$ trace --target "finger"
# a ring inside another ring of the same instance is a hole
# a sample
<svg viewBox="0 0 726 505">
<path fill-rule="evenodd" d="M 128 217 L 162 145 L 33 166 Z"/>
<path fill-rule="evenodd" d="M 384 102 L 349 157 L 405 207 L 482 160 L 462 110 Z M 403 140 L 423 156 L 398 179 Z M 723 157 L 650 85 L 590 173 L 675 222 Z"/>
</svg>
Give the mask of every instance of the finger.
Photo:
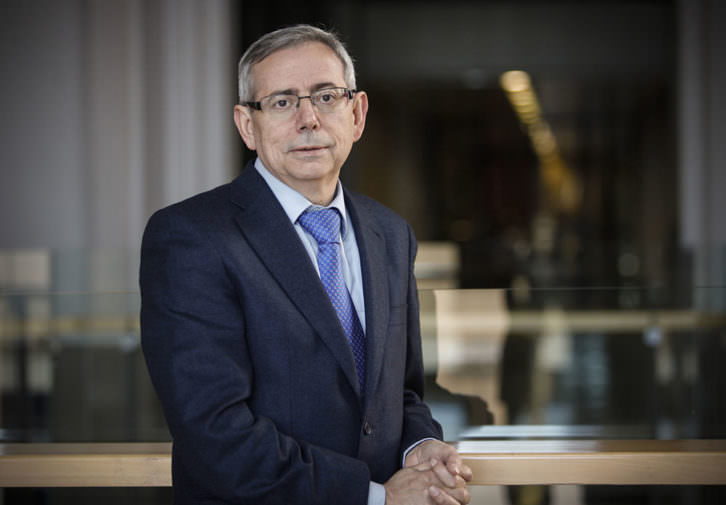
<svg viewBox="0 0 726 505">
<path fill-rule="evenodd" d="M 456 476 L 451 473 L 447 467 L 443 464 L 438 464 L 432 468 L 435 474 L 444 486 L 451 488 L 456 487 Z"/>
<path fill-rule="evenodd" d="M 470 467 L 464 464 L 460 456 L 457 453 L 456 457 L 447 461 L 447 470 L 454 475 L 461 475 L 465 481 L 469 482 L 473 477 L 473 473 Z"/>
<path fill-rule="evenodd" d="M 457 454 L 453 457 L 448 459 L 446 463 L 446 467 L 449 472 L 453 475 L 459 475 L 461 470 L 460 471 L 461 463 L 460 459 Z"/>
<path fill-rule="evenodd" d="M 446 488 L 442 490 L 450 499 L 450 501 L 442 502 L 447 504 L 451 503 L 453 505 L 467 505 L 470 501 L 470 494 L 468 490 L 464 487 L 454 488 L 455 489 Z"/>
<path fill-rule="evenodd" d="M 439 460 L 434 459 L 430 459 L 430 460 L 425 461 L 414 466 L 409 468 L 419 471 L 428 471 L 435 467 L 437 465 L 438 461 Z"/>
<path fill-rule="evenodd" d="M 470 482 L 471 481 L 473 477 L 473 473 L 470 467 L 462 463 L 461 463 L 459 467 L 459 474 L 466 482 Z"/>
<path fill-rule="evenodd" d="M 437 505 L 465 505 L 469 503 L 469 496 L 467 490 L 456 490 L 459 491 L 464 491 L 466 494 L 460 492 L 455 495 L 451 494 L 451 490 L 443 490 L 436 486 L 433 485 L 428 487 L 428 494 Z"/>
</svg>

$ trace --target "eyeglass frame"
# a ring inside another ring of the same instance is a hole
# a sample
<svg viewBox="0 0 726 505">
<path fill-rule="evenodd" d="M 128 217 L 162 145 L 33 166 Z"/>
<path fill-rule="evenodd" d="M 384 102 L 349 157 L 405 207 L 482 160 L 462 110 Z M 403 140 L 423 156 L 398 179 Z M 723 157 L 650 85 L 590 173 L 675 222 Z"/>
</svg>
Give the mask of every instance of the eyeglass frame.
<svg viewBox="0 0 726 505">
<path fill-rule="evenodd" d="M 301 96 L 294 93 L 284 93 L 276 92 L 261 98 L 259 101 L 247 101 L 241 102 L 241 105 L 249 107 L 253 110 L 263 112 L 262 105 L 262 100 L 276 95 L 297 96 L 297 102 L 294 109 L 299 109 L 300 105 L 302 99 L 306 98 L 310 99 L 313 106 L 318 107 L 318 106 L 312 99 L 313 94 L 316 94 L 327 90 L 338 89 L 343 89 L 348 100 L 352 100 L 355 95 L 359 90 L 336 86 L 333 87 L 325 88 L 315 91 L 312 95 Z"/>
</svg>

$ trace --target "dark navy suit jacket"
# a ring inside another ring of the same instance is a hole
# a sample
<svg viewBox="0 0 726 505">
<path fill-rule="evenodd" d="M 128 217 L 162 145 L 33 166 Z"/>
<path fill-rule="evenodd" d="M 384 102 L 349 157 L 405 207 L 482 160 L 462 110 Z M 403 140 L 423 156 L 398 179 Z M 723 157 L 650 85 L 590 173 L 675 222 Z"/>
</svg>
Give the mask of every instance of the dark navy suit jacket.
<svg viewBox="0 0 726 505">
<path fill-rule="evenodd" d="M 423 377 L 418 305 L 413 268 L 416 245 L 411 229 L 400 217 L 371 199 L 346 191 L 346 206 L 355 230 L 361 258 L 366 318 L 366 391 L 360 392 L 351 349 L 334 310 L 309 257 L 281 205 L 251 164 L 232 182 L 156 212 L 149 221 L 143 239 L 140 276 L 142 345 L 152 380 L 159 395 L 173 440 L 173 483 L 176 503 L 366 504 L 370 480 L 383 483 L 400 467 L 403 449 L 425 437 L 441 438 L 441 430 L 422 401 Z"/>
</svg>

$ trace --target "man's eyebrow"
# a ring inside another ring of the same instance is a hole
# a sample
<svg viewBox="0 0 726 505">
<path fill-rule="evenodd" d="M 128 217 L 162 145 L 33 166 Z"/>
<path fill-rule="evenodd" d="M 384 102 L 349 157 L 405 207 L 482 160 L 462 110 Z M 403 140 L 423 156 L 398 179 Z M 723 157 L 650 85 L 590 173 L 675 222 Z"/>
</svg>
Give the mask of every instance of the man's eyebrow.
<svg viewBox="0 0 726 505">
<path fill-rule="evenodd" d="M 289 88 L 287 89 L 274 91 L 266 96 L 283 95 L 297 95 L 297 90 L 295 89 Z"/>
<path fill-rule="evenodd" d="M 295 88 L 286 88 L 288 89 L 278 90 L 274 91 L 266 96 L 284 95 L 299 95 L 299 89 Z M 342 87 L 332 82 L 323 82 L 313 85 L 310 89 L 311 92 L 315 92 L 322 89 L 337 87 Z"/>
<path fill-rule="evenodd" d="M 331 88 L 336 87 L 340 87 L 336 84 L 331 82 L 322 82 L 324 83 L 319 83 L 312 86 L 311 91 L 314 92 L 321 89 Z"/>
</svg>

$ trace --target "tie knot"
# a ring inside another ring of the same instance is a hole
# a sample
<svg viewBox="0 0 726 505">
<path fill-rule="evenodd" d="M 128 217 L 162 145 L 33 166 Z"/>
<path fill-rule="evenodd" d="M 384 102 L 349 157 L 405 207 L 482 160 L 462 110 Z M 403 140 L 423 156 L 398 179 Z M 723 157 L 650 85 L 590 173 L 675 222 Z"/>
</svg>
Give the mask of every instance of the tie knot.
<svg viewBox="0 0 726 505">
<path fill-rule="evenodd" d="M 316 209 L 310 208 L 302 213 L 298 220 L 305 230 L 312 235 L 319 244 L 332 243 L 337 241 L 340 232 L 341 218 L 337 209 L 333 208 Z"/>
</svg>

